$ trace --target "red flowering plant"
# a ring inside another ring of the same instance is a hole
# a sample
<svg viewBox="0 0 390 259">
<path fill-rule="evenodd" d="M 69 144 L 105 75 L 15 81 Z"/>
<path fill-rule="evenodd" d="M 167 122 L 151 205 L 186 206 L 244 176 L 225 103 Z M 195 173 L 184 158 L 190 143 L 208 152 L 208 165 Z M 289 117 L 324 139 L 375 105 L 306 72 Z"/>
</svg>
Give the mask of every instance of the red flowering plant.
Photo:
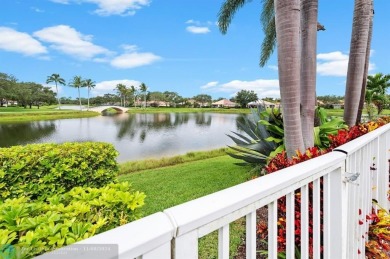
<svg viewBox="0 0 390 259">
<path fill-rule="evenodd" d="M 322 150 L 316 147 L 309 148 L 303 153 L 298 152 L 293 158 L 289 159 L 284 151 L 278 154 L 268 162 L 264 169 L 267 174 L 275 172 L 279 170 L 322 155 L 331 151 L 337 147 L 346 143 L 380 127 L 390 122 L 390 117 L 380 117 L 377 121 L 369 122 L 357 125 L 347 129 L 342 129 L 338 130 L 337 134 L 328 136 L 329 140 L 329 147 Z M 286 201 L 285 197 L 278 199 L 278 252 L 284 254 L 286 242 Z M 295 241 L 297 249 L 300 249 L 300 239 L 301 233 L 300 214 L 301 200 L 300 191 L 296 189 L 295 194 Z M 313 206 L 312 202 L 313 192 L 313 185 L 311 182 L 309 185 L 309 252 L 312 256 L 313 240 Z M 320 194 L 321 206 L 320 217 L 323 213 L 322 206 L 323 194 L 322 179 L 320 180 Z M 262 237 L 266 236 L 265 226 L 258 226 L 258 233 L 261 233 Z M 320 230 L 322 236 L 322 221 Z"/>
</svg>

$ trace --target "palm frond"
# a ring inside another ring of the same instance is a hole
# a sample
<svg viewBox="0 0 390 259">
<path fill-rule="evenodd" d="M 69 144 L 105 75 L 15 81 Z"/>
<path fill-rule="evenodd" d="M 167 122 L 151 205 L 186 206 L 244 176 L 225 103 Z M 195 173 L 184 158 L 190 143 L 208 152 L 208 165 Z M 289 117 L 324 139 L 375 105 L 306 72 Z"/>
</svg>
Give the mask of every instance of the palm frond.
<svg viewBox="0 0 390 259">
<path fill-rule="evenodd" d="M 228 28 L 235 14 L 247 1 L 245 0 L 226 0 L 222 5 L 218 14 L 218 25 L 221 32 L 221 33 L 226 34 Z"/>
</svg>

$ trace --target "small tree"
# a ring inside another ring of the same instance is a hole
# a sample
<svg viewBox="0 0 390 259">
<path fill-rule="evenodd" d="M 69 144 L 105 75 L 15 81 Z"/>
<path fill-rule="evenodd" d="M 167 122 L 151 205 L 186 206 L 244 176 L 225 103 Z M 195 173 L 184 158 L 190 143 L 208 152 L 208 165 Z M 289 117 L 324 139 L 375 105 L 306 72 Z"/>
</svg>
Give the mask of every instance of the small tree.
<svg viewBox="0 0 390 259">
<path fill-rule="evenodd" d="M 63 85 L 65 85 L 65 80 L 62 78 L 61 78 L 59 74 L 53 74 L 50 76 L 48 76 L 46 82 L 47 84 L 53 82 L 55 83 L 56 89 L 57 99 L 59 107 L 57 108 L 61 109 L 61 107 L 59 95 L 58 88 L 58 84 Z"/>
<path fill-rule="evenodd" d="M 257 94 L 252 90 L 251 91 L 247 90 L 240 90 L 236 95 L 236 99 L 235 97 L 236 102 L 240 104 L 242 108 L 243 108 L 247 107 L 248 103 L 258 100 Z"/>
<path fill-rule="evenodd" d="M 89 111 L 90 103 L 90 91 L 92 87 L 93 89 L 96 85 L 95 82 L 90 79 L 87 79 L 83 81 L 83 87 L 87 87 L 88 91 L 88 104 L 87 106 Z"/>
<path fill-rule="evenodd" d="M 144 97 L 144 108 L 146 108 L 146 96 L 148 88 L 144 83 L 140 83 L 142 84 L 139 86 L 140 91 L 143 93 Z"/>
<path fill-rule="evenodd" d="M 68 86 L 73 87 L 78 89 L 78 94 L 80 109 L 81 112 L 82 108 L 80 93 L 80 88 L 83 87 L 84 87 L 82 78 L 80 77 L 82 76 L 74 76 L 73 80 L 68 84 L 70 85 Z"/>
</svg>

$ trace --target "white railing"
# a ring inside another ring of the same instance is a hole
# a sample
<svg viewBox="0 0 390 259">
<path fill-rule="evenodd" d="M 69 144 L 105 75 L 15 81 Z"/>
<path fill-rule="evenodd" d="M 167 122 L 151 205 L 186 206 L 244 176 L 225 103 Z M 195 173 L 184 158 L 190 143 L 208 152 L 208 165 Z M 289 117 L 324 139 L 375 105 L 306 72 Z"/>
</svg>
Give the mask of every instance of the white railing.
<svg viewBox="0 0 390 259">
<path fill-rule="evenodd" d="M 336 151 L 279 171 L 203 197 L 168 209 L 69 246 L 54 252 L 65 254 L 80 245 L 94 245 L 117 244 L 119 258 L 162 258 L 189 259 L 198 258 L 198 239 L 218 229 L 218 258 L 229 258 L 229 224 L 242 217 L 246 217 L 246 258 L 256 258 L 256 210 L 267 205 L 268 215 L 268 258 L 277 258 L 277 200 L 282 197 L 286 197 L 286 258 L 295 258 L 295 221 L 295 190 L 301 190 L 301 258 L 308 258 L 311 249 L 314 258 L 320 258 L 320 250 L 323 246 L 323 258 L 365 258 L 365 243 L 370 222 L 365 217 L 371 213 L 373 197 L 384 207 L 388 209 L 389 171 L 390 125 L 386 125 L 366 135 L 339 147 Z M 313 186 L 312 192 L 313 216 L 309 216 L 309 184 Z M 309 220 L 313 220 L 313 247 L 309 247 Z M 69 258 L 87 258 L 88 251 L 69 254 Z M 39 258 L 53 258 L 53 253 L 45 254 Z M 321 202 L 320 187 L 322 181 L 323 197 Z M 319 231 L 323 223 L 323 232 Z M 372 170 L 374 162 L 376 170 Z"/>
</svg>

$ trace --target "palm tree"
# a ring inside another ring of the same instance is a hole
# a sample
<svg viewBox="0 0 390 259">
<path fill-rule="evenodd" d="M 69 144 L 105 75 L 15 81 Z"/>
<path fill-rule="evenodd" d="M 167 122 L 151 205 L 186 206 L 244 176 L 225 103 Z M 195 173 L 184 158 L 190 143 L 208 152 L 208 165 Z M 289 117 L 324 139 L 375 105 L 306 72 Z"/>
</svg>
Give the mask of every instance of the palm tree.
<svg viewBox="0 0 390 259">
<path fill-rule="evenodd" d="M 354 7 L 354 13 L 350 49 L 348 66 L 344 110 L 344 120 L 348 126 L 352 126 L 356 124 L 358 113 L 360 100 L 362 93 L 362 89 L 364 77 L 367 52 L 367 48 L 369 40 L 370 21 L 372 14 L 372 4 L 371 0 L 355 0 Z"/>
<path fill-rule="evenodd" d="M 83 81 L 83 87 L 87 87 L 88 91 L 88 109 L 89 111 L 90 103 L 89 105 L 90 94 L 90 90 L 96 86 L 95 82 L 90 79 L 87 79 Z"/>
<path fill-rule="evenodd" d="M 64 79 L 59 76 L 61 75 L 57 74 L 52 74 L 52 75 L 47 77 L 46 83 L 49 84 L 47 83 L 55 82 L 57 97 L 58 105 L 60 106 L 57 108 L 61 109 L 61 107 L 59 95 L 58 88 L 58 84 L 63 85 L 65 85 L 66 84 Z"/>
<path fill-rule="evenodd" d="M 304 146 L 309 147 L 313 146 L 314 138 L 313 134 L 314 122 L 315 92 L 316 70 L 316 31 L 325 30 L 325 28 L 317 22 L 318 0 L 300 0 L 289 1 L 287 7 L 278 1 L 268 0 L 264 0 L 262 9 L 261 20 L 265 37 L 262 45 L 262 49 L 260 61 L 260 66 L 264 66 L 273 51 L 276 44 L 286 49 L 278 50 L 279 77 L 283 108 L 283 113 L 287 120 L 285 132 L 287 140 L 286 145 L 287 152 L 291 157 L 295 152 L 295 150 L 303 150 Z M 222 33 L 226 33 L 228 27 L 236 11 L 249 1 L 242 0 L 226 0 L 222 6 L 219 15 L 219 27 Z M 302 42 L 300 42 L 300 37 L 299 22 L 301 22 L 303 33 Z M 302 45 L 302 55 L 299 57 L 293 55 L 301 53 L 301 43 Z M 282 31 L 282 26 L 287 26 L 288 30 Z M 279 40 L 288 40 L 288 42 L 280 43 Z M 289 66 L 295 68 L 292 70 L 287 70 Z M 288 39 L 287 34 L 294 35 Z M 302 120 L 302 126 L 297 124 Z M 288 14 L 289 10 L 295 14 Z M 298 10 L 302 10 L 302 17 Z M 300 70 L 305 72 L 300 75 Z M 279 3 L 279 8 L 275 5 Z"/>
<path fill-rule="evenodd" d="M 129 90 L 130 95 L 134 96 L 133 97 L 134 105 L 135 108 L 136 106 L 136 92 L 137 90 L 135 86 L 133 85 L 132 85 Z"/>
<path fill-rule="evenodd" d="M 377 112 L 378 116 L 382 112 L 387 101 L 386 92 L 389 87 L 390 89 L 390 74 L 385 75 L 381 73 L 378 73 L 374 75 L 369 75 L 367 78 L 366 94 L 365 99 L 368 112 L 370 107 L 370 106 L 373 102 L 377 108 Z M 369 112 L 369 116 L 373 115 Z"/>
<path fill-rule="evenodd" d="M 68 84 L 70 85 L 68 86 L 73 87 L 78 89 L 78 95 L 80 107 L 80 112 L 82 109 L 81 99 L 80 94 L 80 88 L 83 87 L 83 81 L 81 77 L 82 76 L 74 76 L 73 80 Z"/>
<path fill-rule="evenodd" d="M 305 148 L 309 148 L 314 146 L 314 123 L 316 100 L 316 63 L 317 45 L 318 15 L 318 0 L 301 0 L 301 26 L 302 30 L 301 41 L 301 68 L 300 77 L 301 81 L 300 92 L 301 114 L 300 112 L 302 131 Z"/>
<path fill-rule="evenodd" d="M 126 89 L 126 85 L 125 85 L 121 83 L 120 83 L 116 85 L 116 89 L 119 95 L 120 95 L 121 105 L 122 106 L 124 107 L 125 105 L 125 99 Z M 123 100 L 123 106 L 122 103 L 122 98 Z"/>
<path fill-rule="evenodd" d="M 289 157 L 293 156 L 296 150 L 304 151 L 304 144 L 302 132 L 302 127 L 300 121 L 300 72 L 301 68 L 300 45 L 300 11 L 300 0 L 294 0 L 287 1 L 283 0 L 275 0 L 275 19 L 277 40 L 278 60 L 279 81 L 282 107 L 284 124 L 286 150 Z"/>
<path fill-rule="evenodd" d="M 140 83 L 142 84 L 139 86 L 140 91 L 143 93 L 144 97 L 144 108 L 146 108 L 146 93 L 148 88 L 144 83 Z"/>
<path fill-rule="evenodd" d="M 262 45 L 261 49 L 260 62 L 260 66 L 263 67 L 269 59 L 276 45 L 275 21 L 274 8 L 274 0 L 263 0 L 263 6 L 261 16 L 261 20 L 263 29 L 265 36 Z M 220 30 L 222 34 L 226 34 L 229 26 L 236 12 L 245 4 L 250 1 L 244 0 L 226 0 L 222 5 L 219 12 L 218 17 L 218 25 Z"/>
<path fill-rule="evenodd" d="M 374 11 L 373 6 L 373 0 L 369 0 L 371 1 L 372 12 L 370 18 L 369 29 L 368 44 L 367 42 L 366 54 L 364 70 L 363 80 L 359 105 L 357 118 L 356 123 L 356 124 L 360 123 L 364 104 L 365 98 L 366 89 L 368 72 L 371 46 L 372 35 L 373 23 L 373 19 Z"/>
</svg>

